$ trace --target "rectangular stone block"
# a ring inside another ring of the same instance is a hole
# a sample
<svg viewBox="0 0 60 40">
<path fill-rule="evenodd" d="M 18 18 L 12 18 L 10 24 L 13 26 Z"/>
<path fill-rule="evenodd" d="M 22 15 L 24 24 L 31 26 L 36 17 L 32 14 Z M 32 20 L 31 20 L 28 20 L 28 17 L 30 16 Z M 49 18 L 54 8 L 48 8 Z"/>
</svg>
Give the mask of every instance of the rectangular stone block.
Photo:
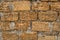
<svg viewBox="0 0 60 40">
<path fill-rule="evenodd" d="M 39 12 L 39 19 L 42 21 L 56 21 L 57 19 L 58 13 L 54 11 L 48 11 L 42 12 L 43 11 Z"/>
<path fill-rule="evenodd" d="M 57 0 L 40 0 L 43 1 L 59 1 Z"/>
<path fill-rule="evenodd" d="M 8 13 L 10 12 L 6 13 L 1 13 L 2 17 L 1 15 L 1 21 L 17 21 L 18 19 L 18 14 L 19 13 L 15 12 Z"/>
<path fill-rule="evenodd" d="M 10 11 L 9 5 L 11 4 L 8 2 L 3 2 L 2 5 L 2 9 L 0 10 L 5 11 Z"/>
<path fill-rule="evenodd" d="M 17 30 L 26 31 L 30 25 L 30 22 L 28 21 L 17 21 L 19 22 L 15 22 L 15 28 L 13 29 Z"/>
<path fill-rule="evenodd" d="M 30 10 L 30 1 L 20 1 L 18 2 L 13 2 L 14 7 L 14 11 L 25 10 Z"/>
<path fill-rule="evenodd" d="M 15 33 L 3 32 L 2 35 L 3 40 L 18 40 L 18 35 Z"/>
<path fill-rule="evenodd" d="M 60 13 L 59 11 L 59 15 L 58 18 L 60 22 Z"/>
<path fill-rule="evenodd" d="M 40 3 L 36 2 L 33 2 L 32 5 L 32 10 L 49 10 L 49 6 L 47 2 L 38 2 Z"/>
<path fill-rule="evenodd" d="M 2 11 L 2 7 L 3 7 L 1 2 L 0 5 L 0 11 Z"/>
<path fill-rule="evenodd" d="M 9 23 L 10 22 L 0 22 L 0 30 L 10 30 Z"/>
<path fill-rule="evenodd" d="M 37 40 L 37 33 L 35 32 L 32 32 L 28 33 L 22 33 L 20 36 L 21 39 L 19 40 Z"/>
<path fill-rule="evenodd" d="M 44 36 L 40 36 L 39 35 L 38 40 L 57 40 L 57 36 L 51 36 L 47 35 L 49 36 L 46 35 Z"/>
<path fill-rule="evenodd" d="M 51 5 L 51 10 L 53 10 L 60 11 L 60 2 L 52 2 Z"/>
<path fill-rule="evenodd" d="M 37 20 L 37 12 L 36 14 L 33 10 L 32 12 L 30 11 L 23 11 L 25 12 L 20 12 L 20 20 Z"/>
<path fill-rule="evenodd" d="M 60 31 L 60 22 L 54 22 L 52 23 L 53 25 L 53 31 Z"/>
<path fill-rule="evenodd" d="M 3 2 L 3 6 L 2 10 L 5 11 L 15 11 L 26 10 L 30 10 L 30 1 L 15 1 L 13 2 Z"/>
<path fill-rule="evenodd" d="M 35 31 L 46 31 L 46 32 L 50 31 L 49 24 L 50 23 L 46 22 L 45 22 L 36 21 L 32 22 L 32 30 Z"/>
<path fill-rule="evenodd" d="M 4 31 L 9 30 L 14 30 L 14 27 L 16 25 L 12 22 L 0 22 L 0 30 Z"/>
</svg>

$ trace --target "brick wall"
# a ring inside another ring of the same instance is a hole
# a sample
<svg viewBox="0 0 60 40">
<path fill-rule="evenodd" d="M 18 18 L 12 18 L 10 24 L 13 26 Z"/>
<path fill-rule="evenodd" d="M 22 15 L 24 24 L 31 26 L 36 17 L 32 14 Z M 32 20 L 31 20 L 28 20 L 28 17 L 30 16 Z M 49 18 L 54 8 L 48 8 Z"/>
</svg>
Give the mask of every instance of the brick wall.
<svg viewBox="0 0 60 40">
<path fill-rule="evenodd" d="M 60 1 L 58 0 L 0 0 L 0 40 L 60 40 Z"/>
</svg>

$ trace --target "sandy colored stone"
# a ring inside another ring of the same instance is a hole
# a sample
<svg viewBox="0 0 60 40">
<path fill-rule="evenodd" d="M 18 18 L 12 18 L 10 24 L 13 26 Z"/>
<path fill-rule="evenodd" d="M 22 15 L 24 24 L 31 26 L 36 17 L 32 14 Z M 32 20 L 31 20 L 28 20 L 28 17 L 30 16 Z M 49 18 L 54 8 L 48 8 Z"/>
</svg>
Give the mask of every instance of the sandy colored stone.
<svg viewBox="0 0 60 40">
<path fill-rule="evenodd" d="M 0 30 L 4 31 L 9 30 L 14 30 L 14 24 L 10 22 L 0 22 Z"/>
<path fill-rule="evenodd" d="M 8 22 L 0 22 L 0 29 L 3 30 L 10 30 L 9 24 L 11 23 Z"/>
<path fill-rule="evenodd" d="M 24 10 L 30 10 L 30 1 L 20 1 L 16 2 L 13 2 L 14 8 L 13 10 L 15 11 Z"/>
<path fill-rule="evenodd" d="M 30 1 L 14 1 L 12 2 L 3 2 L 3 9 L 1 10 L 6 11 L 15 11 L 26 10 L 30 10 Z"/>
<path fill-rule="evenodd" d="M 32 2 L 32 10 L 38 10 L 38 6 L 37 2 Z"/>
<path fill-rule="evenodd" d="M 2 3 L 3 7 L 2 5 L 2 11 L 10 11 L 9 7 L 10 3 L 8 2 L 4 2 Z"/>
<path fill-rule="evenodd" d="M 4 32 L 3 34 L 2 32 L 2 36 L 3 40 L 18 40 L 18 35 L 15 33 Z"/>
<path fill-rule="evenodd" d="M 59 1 L 57 0 L 40 0 L 43 1 Z"/>
<path fill-rule="evenodd" d="M 60 2 L 52 2 L 51 5 L 51 10 L 53 10 L 60 11 Z"/>
<path fill-rule="evenodd" d="M 3 7 L 1 2 L 0 5 L 0 11 L 2 11 L 2 7 Z"/>
<path fill-rule="evenodd" d="M 3 0 L 6 2 L 12 2 L 17 1 L 19 0 Z"/>
<path fill-rule="evenodd" d="M 1 20 L 2 21 L 17 21 L 18 19 L 18 13 L 14 12 L 10 13 L 2 13 Z"/>
<path fill-rule="evenodd" d="M 40 36 L 39 35 L 38 40 L 57 40 L 57 37 L 56 39 L 57 36 L 48 36 L 44 35 L 46 36 Z"/>
<path fill-rule="evenodd" d="M 22 33 L 20 36 L 20 40 L 37 40 L 37 33 L 35 32 L 31 32 L 29 33 Z"/>
<path fill-rule="evenodd" d="M 50 31 L 49 24 L 50 23 L 46 22 L 45 22 L 36 21 L 32 22 L 32 30 L 35 31 Z"/>
<path fill-rule="evenodd" d="M 43 11 L 39 12 L 39 19 L 42 21 L 56 21 L 58 14 L 57 12 L 53 11 L 48 11 L 42 12 Z"/>
<path fill-rule="evenodd" d="M 53 22 L 53 31 L 60 31 L 60 22 Z"/>
<path fill-rule="evenodd" d="M 32 10 L 49 10 L 49 6 L 47 2 L 38 2 L 40 3 L 33 2 L 32 6 Z"/>
<path fill-rule="evenodd" d="M 39 2 L 38 6 L 38 10 L 49 10 L 49 6 L 47 2 Z"/>
<path fill-rule="evenodd" d="M 60 13 L 59 11 L 59 15 L 58 18 L 60 22 Z"/>
<path fill-rule="evenodd" d="M 22 21 L 18 22 L 15 22 L 16 26 L 15 24 L 15 29 L 17 30 L 26 31 L 30 25 L 30 22 L 28 21 Z"/>
<path fill-rule="evenodd" d="M 36 20 L 37 18 L 37 13 L 33 12 L 35 11 L 29 12 L 31 11 L 26 11 L 24 12 L 20 12 L 20 20 Z"/>
<path fill-rule="evenodd" d="M 59 1 L 57 0 L 49 0 L 52 1 Z"/>
<path fill-rule="evenodd" d="M 50 1 L 48 0 L 40 0 L 43 1 Z"/>
</svg>

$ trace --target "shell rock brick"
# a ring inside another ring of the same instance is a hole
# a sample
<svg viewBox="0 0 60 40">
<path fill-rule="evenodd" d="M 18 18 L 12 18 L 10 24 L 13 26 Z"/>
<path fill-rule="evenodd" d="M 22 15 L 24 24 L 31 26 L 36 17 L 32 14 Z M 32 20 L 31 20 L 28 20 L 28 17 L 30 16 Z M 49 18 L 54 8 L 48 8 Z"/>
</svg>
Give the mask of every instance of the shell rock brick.
<svg viewBox="0 0 60 40">
<path fill-rule="evenodd" d="M 0 0 L 0 40 L 60 40 L 60 0 Z"/>
</svg>

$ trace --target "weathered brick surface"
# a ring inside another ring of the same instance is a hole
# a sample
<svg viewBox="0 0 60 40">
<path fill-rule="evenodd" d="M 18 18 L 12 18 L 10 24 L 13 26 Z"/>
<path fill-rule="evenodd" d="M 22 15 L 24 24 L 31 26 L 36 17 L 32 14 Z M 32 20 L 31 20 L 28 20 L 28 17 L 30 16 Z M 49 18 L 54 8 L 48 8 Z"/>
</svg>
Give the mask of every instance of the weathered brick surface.
<svg viewBox="0 0 60 40">
<path fill-rule="evenodd" d="M 28 1 L 17 1 L 13 2 L 3 2 L 2 5 L 3 3 L 2 11 L 15 11 L 26 10 L 30 10 L 30 2 Z"/>
<path fill-rule="evenodd" d="M 52 2 L 51 5 L 51 10 L 53 10 L 60 11 L 60 2 Z"/>
<path fill-rule="evenodd" d="M 32 10 L 49 10 L 49 6 L 47 2 L 37 2 L 39 3 L 33 2 L 32 5 Z M 46 8 L 45 9 L 45 7 L 46 7 Z"/>
<path fill-rule="evenodd" d="M 60 31 L 60 22 L 53 22 L 53 31 Z"/>
<path fill-rule="evenodd" d="M 11 13 L 1 13 L 2 17 L 1 15 L 1 21 L 17 21 L 18 19 L 18 13 L 17 12 L 13 12 Z"/>
<path fill-rule="evenodd" d="M 46 22 L 43 22 L 36 21 L 32 22 L 32 30 L 35 31 L 50 31 L 49 25 L 48 24 L 50 23 Z"/>
<path fill-rule="evenodd" d="M 28 1 L 22 1 L 18 2 L 13 2 L 14 7 L 14 11 L 25 10 L 30 10 L 30 2 Z"/>
<path fill-rule="evenodd" d="M 0 0 L 0 40 L 60 40 L 60 11 L 59 13 L 60 9 L 60 0 Z"/>
<path fill-rule="evenodd" d="M 20 21 L 14 23 L 16 24 L 14 29 L 24 31 L 26 31 L 30 25 L 30 22 L 28 21 L 21 21 L 19 22 Z"/>
<path fill-rule="evenodd" d="M 43 1 L 59 1 L 57 0 L 40 0 Z"/>
<path fill-rule="evenodd" d="M 20 36 L 21 40 L 37 40 L 37 33 L 35 32 L 31 32 L 29 33 L 22 33 Z"/>
<path fill-rule="evenodd" d="M 55 11 L 47 11 L 43 12 L 39 12 L 39 19 L 42 21 L 55 21 L 57 18 L 57 12 Z"/>
<path fill-rule="evenodd" d="M 5 33 L 2 33 L 3 40 L 18 40 L 18 35 L 15 33 L 3 32 Z"/>
<path fill-rule="evenodd" d="M 20 12 L 20 19 L 23 20 L 36 20 L 37 18 L 37 13 L 29 11 L 24 11 L 26 12 Z"/>
<path fill-rule="evenodd" d="M 14 23 L 10 22 L 0 22 L 0 30 L 4 30 L 2 31 L 9 30 L 13 30 L 14 28 Z"/>
<path fill-rule="evenodd" d="M 60 21 L 60 11 L 59 14 L 58 18 Z"/>
<path fill-rule="evenodd" d="M 39 35 L 38 40 L 56 40 L 57 38 L 56 37 L 58 36 L 50 36 L 44 35 L 46 36 L 40 36 Z"/>
</svg>

